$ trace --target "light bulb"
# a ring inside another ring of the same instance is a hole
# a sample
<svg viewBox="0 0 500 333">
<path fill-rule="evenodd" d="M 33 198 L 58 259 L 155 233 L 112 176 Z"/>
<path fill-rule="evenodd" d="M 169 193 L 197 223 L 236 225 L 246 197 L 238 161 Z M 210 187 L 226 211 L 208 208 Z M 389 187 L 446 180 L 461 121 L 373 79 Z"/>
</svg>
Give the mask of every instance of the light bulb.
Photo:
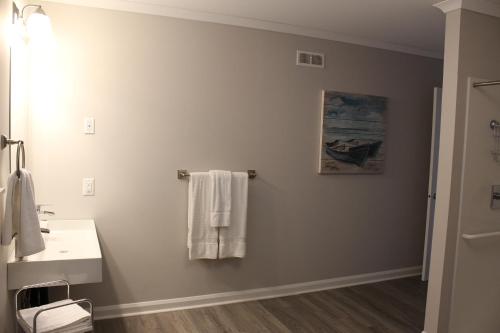
<svg viewBox="0 0 500 333">
<path fill-rule="evenodd" d="M 42 44 L 50 41 L 52 35 L 52 31 L 50 19 L 42 10 L 37 10 L 29 16 L 26 22 L 26 28 L 30 43 Z"/>
</svg>

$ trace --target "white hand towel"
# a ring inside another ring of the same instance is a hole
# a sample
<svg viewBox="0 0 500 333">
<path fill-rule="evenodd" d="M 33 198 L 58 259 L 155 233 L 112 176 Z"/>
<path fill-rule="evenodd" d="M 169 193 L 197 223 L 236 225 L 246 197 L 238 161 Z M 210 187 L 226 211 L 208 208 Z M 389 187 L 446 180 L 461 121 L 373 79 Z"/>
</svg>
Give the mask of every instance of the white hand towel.
<svg viewBox="0 0 500 333">
<path fill-rule="evenodd" d="M 33 181 L 30 173 L 25 169 L 21 169 L 20 177 L 18 178 L 16 172 L 9 176 L 8 183 L 4 223 L 2 229 L 2 237 L 1 242 L 4 246 L 10 244 L 13 236 L 17 233 L 16 244 L 16 253 L 20 256 L 26 256 L 37 253 L 44 250 L 45 246 L 40 228 L 40 224 L 36 210 L 34 187 Z"/>
<path fill-rule="evenodd" d="M 12 206 L 19 202 L 14 199 L 17 195 L 19 187 L 19 182 L 18 178 L 15 173 L 10 175 L 7 181 L 6 199 L 4 221 L 2 226 L 1 241 L 1 245 L 9 245 L 11 241 L 14 234 L 17 233 L 18 219 L 18 209 Z M 12 216 L 15 212 L 16 216 Z M 14 232 L 14 228 L 16 229 Z"/>
<path fill-rule="evenodd" d="M 225 227 L 219 228 L 219 259 L 233 257 L 243 258 L 246 253 L 246 234 L 248 190 L 248 173 L 244 172 L 232 172 L 231 191 L 231 215 L 230 217 L 231 223 L 229 227 Z"/>
<path fill-rule="evenodd" d="M 231 171 L 215 170 L 211 170 L 209 171 L 211 186 L 211 219 L 210 223 L 212 227 L 226 227 L 230 225 L 231 199 Z"/>
<path fill-rule="evenodd" d="M 188 238 L 189 260 L 200 259 L 217 259 L 218 243 L 218 229 L 210 226 L 210 208 L 211 186 L 209 173 L 205 172 L 192 172 L 190 176 L 188 194 Z"/>
</svg>

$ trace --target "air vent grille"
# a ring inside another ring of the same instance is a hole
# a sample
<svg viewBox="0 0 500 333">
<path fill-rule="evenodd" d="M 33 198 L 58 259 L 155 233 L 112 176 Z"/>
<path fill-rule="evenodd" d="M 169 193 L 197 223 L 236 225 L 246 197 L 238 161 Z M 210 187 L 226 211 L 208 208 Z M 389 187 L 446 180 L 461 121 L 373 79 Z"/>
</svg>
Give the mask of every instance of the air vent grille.
<svg viewBox="0 0 500 333">
<path fill-rule="evenodd" d="M 323 68 L 324 66 L 324 60 L 325 62 L 324 54 L 320 53 L 311 52 L 307 51 L 297 50 L 297 65 L 302 66 L 314 67 Z"/>
</svg>

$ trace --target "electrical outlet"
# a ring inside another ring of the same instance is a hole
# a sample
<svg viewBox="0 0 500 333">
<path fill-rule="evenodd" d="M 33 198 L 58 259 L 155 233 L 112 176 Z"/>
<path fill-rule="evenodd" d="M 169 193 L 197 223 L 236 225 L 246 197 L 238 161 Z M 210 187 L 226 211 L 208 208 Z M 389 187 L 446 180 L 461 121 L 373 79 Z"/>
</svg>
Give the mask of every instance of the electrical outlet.
<svg viewBox="0 0 500 333">
<path fill-rule="evenodd" d="M 84 133 L 87 134 L 95 134 L 95 121 L 93 117 L 86 117 L 84 120 Z"/>
<path fill-rule="evenodd" d="M 85 196 L 91 196 L 95 195 L 95 179 L 93 178 L 83 178 L 82 183 L 82 195 Z"/>
</svg>

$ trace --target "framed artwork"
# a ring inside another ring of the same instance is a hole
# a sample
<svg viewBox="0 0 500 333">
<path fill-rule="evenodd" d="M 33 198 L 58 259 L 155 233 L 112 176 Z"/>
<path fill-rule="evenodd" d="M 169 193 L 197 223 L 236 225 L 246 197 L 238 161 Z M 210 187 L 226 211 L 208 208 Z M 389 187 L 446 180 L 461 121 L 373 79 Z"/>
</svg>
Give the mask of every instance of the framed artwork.
<svg viewBox="0 0 500 333">
<path fill-rule="evenodd" d="M 322 127 L 319 174 L 378 174 L 384 172 L 385 146 L 385 115 L 387 107 L 387 97 L 366 95 L 324 90 L 322 108 Z"/>
</svg>

